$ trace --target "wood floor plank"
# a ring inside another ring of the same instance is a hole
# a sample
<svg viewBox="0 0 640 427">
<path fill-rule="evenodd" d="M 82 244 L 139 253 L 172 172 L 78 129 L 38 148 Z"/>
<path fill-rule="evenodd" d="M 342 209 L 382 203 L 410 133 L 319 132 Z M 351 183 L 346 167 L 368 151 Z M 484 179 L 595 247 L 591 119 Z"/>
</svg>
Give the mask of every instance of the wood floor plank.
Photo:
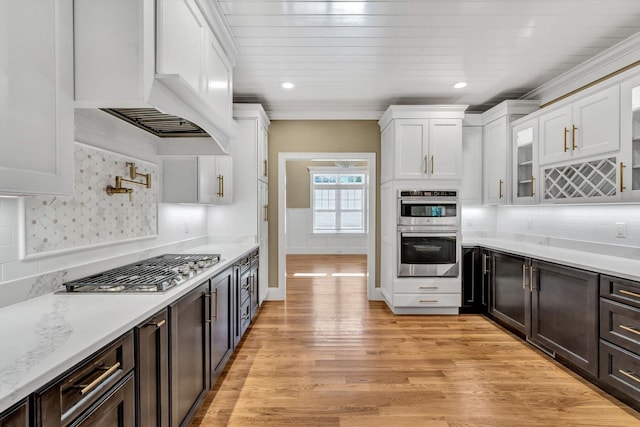
<svg viewBox="0 0 640 427">
<path fill-rule="evenodd" d="M 640 414 L 612 397 L 482 316 L 394 316 L 383 303 L 366 301 L 366 281 L 364 277 L 331 277 L 331 273 L 366 273 L 366 256 L 354 255 L 328 256 L 287 256 L 287 301 L 266 302 L 194 421 L 195 426 L 429 426 L 437 427 L 574 426 L 640 426 Z M 296 273 L 326 273 L 324 277 L 292 277 Z"/>
</svg>

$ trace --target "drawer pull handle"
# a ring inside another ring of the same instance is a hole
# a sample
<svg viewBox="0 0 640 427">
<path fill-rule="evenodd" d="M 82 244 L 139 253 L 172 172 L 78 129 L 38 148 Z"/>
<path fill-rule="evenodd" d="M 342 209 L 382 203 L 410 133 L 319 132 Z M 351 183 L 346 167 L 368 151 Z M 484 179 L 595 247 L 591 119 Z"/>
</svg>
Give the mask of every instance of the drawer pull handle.
<svg viewBox="0 0 640 427">
<path fill-rule="evenodd" d="M 635 297 L 640 298 L 640 294 L 629 291 L 623 290 L 619 290 L 620 295 L 621 294 Z"/>
<path fill-rule="evenodd" d="M 423 303 L 436 303 L 439 301 L 437 300 L 421 300 L 418 302 Z"/>
<path fill-rule="evenodd" d="M 640 331 L 637 330 L 631 327 L 630 327 L 623 325 L 619 325 L 620 328 L 627 331 L 635 334 L 640 335 Z"/>
<path fill-rule="evenodd" d="M 618 372 L 623 375 L 639 383 L 640 383 L 640 378 L 629 372 L 627 372 L 621 369 L 619 369 Z"/>
<path fill-rule="evenodd" d="M 437 286 L 420 286 L 419 289 L 439 289 L 439 287 Z"/>
<path fill-rule="evenodd" d="M 144 325 L 144 327 L 155 326 L 153 327 L 159 328 L 166 324 L 166 320 L 162 320 L 158 322 L 151 322 Z"/>
<path fill-rule="evenodd" d="M 72 387 L 74 388 L 81 388 L 80 395 L 84 395 L 88 393 L 96 387 L 103 382 L 110 376 L 118 369 L 120 368 L 120 362 L 116 362 L 114 365 L 109 368 L 99 368 L 102 369 L 106 369 L 104 373 L 102 374 L 88 385 L 78 385 Z"/>
</svg>

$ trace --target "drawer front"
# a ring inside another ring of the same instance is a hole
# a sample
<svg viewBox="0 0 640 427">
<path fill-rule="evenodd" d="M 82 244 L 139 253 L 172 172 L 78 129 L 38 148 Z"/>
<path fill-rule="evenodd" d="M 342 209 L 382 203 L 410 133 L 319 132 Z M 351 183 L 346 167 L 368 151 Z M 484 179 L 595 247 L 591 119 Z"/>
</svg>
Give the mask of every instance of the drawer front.
<svg viewBox="0 0 640 427">
<path fill-rule="evenodd" d="M 65 425 L 72 421 L 99 399 L 112 387 L 128 374 L 134 368 L 134 348 L 133 333 L 129 332 L 94 355 L 66 373 L 59 379 L 42 391 L 36 393 L 37 408 L 40 425 Z"/>
<path fill-rule="evenodd" d="M 640 309 L 601 298 L 600 303 L 600 337 L 636 354 L 640 354 Z"/>
<path fill-rule="evenodd" d="M 617 278 L 611 276 L 601 275 L 600 280 L 600 295 L 603 297 L 639 308 L 640 308 L 640 282 L 638 282 Z"/>
<path fill-rule="evenodd" d="M 640 402 L 640 357 L 619 347 L 602 340 L 600 342 L 600 379 L 604 382 L 612 386 L 621 391 L 638 402 Z"/>
<path fill-rule="evenodd" d="M 394 294 L 394 306 L 399 307 L 459 307 L 461 304 L 461 294 L 442 294 L 432 293 L 430 294 Z"/>
<path fill-rule="evenodd" d="M 412 282 L 408 283 L 396 282 L 394 288 L 395 293 L 407 294 L 440 293 L 460 293 L 462 288 L 460 279 L 456 281 L 436 281 L 421 283 Z"/>
<path fill-rule="evenodd" d="M 250 271 L 246 271 L 248 272 L 242 274 L 240 277 L 240 301 L 243 302 L 248 299 L 250 295 L 251 283 L 251 278 Z"/>
<path fill-rule="evenodd" d="M 240 310 L 240 331 L 241 331 L 240 335 L 242 336 L 251 322 L 251 308 L 250 301 L 246 299 L 243 303 Z"/>
</svg>

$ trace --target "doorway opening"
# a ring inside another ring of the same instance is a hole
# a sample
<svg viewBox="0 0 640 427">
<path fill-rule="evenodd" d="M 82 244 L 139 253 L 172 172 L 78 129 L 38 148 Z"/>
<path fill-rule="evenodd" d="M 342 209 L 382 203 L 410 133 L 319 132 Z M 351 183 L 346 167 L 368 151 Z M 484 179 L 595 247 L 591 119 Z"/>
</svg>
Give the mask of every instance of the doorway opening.
<svg viewBox="0 0 640 427">
<path fill-rule="evenodd" d="M 287 280 L 292 280 L 292 284 L 322 285 L 329 282 L 352 287 L 359 282 L 366 299 L 379 299 L 375 292 L 375 259 L 376 223 L 375 216 L 376 196 L 375 153 L 279 153 L 278 175 L 278 293 L 283 300 L 287 293 Z"/>
</svg>

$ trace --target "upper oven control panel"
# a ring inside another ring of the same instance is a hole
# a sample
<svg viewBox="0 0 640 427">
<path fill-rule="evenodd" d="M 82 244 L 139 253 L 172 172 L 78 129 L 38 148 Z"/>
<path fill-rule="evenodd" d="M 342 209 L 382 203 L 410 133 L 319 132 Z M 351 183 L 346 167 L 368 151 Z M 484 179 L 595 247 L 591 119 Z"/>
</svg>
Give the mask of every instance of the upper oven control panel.
<svg viewBox="0 0 640 427">
<path fill-rule="evenodd" d="M 457 191 L 444 191 L 422 190 L 399 190 L 398 197 L 453 197 L 457 197 Z"/>
</svg>

